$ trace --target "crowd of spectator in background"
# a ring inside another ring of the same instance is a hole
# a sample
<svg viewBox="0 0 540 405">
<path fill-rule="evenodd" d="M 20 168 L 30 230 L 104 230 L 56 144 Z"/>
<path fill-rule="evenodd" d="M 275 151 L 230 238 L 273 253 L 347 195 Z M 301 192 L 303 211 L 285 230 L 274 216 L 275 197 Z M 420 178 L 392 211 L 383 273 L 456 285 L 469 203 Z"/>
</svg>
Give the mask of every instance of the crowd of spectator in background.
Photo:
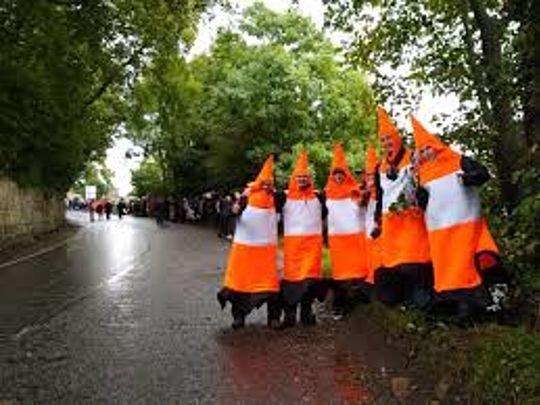
<svg viewBox="0 0 540 405">
<path fill-rule="evenodd" d="M 168 221 L 178 223 L 198 223 L 215 226 L 217 233 L 220 238 L 232 239 L 234 232 L 236 220 L 232 210 L 233 205 L 240 197 L 240 193 L 228 193 L 208 192 L 201 195 L 179 198 L 171 197 L 167 198 L 157 197 L 132 198 L 126 199 L 122 198 L 117 201 L 111 201 L 107 199 L 97 199 L 85 201 L 78 199 L 68 200 L 68 208 L 72 210 L 83 210 L 88 211 L 91 222 L 104 219 L 109 220 L 114 213 L 121 219 L 123 215 L 132 215 L 138 217 L 153 217 L 158 225 L 162 225 Z"/>
</svg>

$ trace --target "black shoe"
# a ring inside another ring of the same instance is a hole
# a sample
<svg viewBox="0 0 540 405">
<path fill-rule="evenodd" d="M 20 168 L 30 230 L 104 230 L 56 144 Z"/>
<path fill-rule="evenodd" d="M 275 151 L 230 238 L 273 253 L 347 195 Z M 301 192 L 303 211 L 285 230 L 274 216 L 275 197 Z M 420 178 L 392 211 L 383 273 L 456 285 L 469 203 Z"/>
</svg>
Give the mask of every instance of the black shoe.
<svg viewBox="0 0 540 405">
<path fill-rule="evenodd" d="M 334 320 L 340 320 L 344 317 L 345 313 L 343 309 L 339 308 L 335 308 L 333 311 L 333 315 L 332 315 Z"/>
<path fill-rule="evenodd" d="M 268 321 L 268 325 L 270 329 L 275 330 L 279 330 L 283 328 L 279 319 L 271 319 L 269 320 Z"/>
<path fill-rule="evenodd" d="M 283 327 L 287 328 L 290 327 L 294 327 L 296 323 L 296 315 L 295 313 L 291 313 L 285 315 L 283 323 Z"/>
<path fill-rule="evenodd" d="M 243 328 L 245 325 L 245 319 L 241 317 L 237 317 L 239 318 L 235 318 L 232 324 L 232 328 L 235 330 Z"/>
<path fill-rule="evenodd" d="M 306 314 L 302 314 L 301 317 L 301 321 L 303 325 L 316 325 L 317 322 L 316 319 L 315 315 L 313 313 L 310 313 Z"/>
<path fill-rule="evenodd" d="M 300 318 L 303 325 L 315 325 L 316 323 L 316 318 L 313 312 L 311 303 L 304 303 L 301 307 L 300 314 Z"/>
</svg>

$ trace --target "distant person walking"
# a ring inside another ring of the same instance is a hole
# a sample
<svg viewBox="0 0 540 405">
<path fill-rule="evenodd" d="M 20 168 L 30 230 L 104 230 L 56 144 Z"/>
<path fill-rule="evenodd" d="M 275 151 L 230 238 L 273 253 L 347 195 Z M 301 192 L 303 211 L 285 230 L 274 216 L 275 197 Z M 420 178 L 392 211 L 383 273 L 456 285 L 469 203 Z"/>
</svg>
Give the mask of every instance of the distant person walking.
<svg viewBox="0 0 540 405">
<path fill-rule="evenodd" d="M 102 203 L 101 201 L 97 203 L 96 206 L 95 210 L 98 216 L 98 219 L 101 220 L 103 215 L 103 212 L 104 208 Z"/>
<path fill-rule="evenodd" d="M 169 210 L 168 203 L 165 199 L 159 198 L 155 206 L 156 222 L 158 226 L 164 225 L 165 220 L 169 217 L 168 216 Z"/>
<path fill-rule="evenodd" d="M 111 202 L 106 200 L 104 208 L 106 217 L 106 220 L 110 220 L 111 215 L 113 208 L 113 206 Z"/>
<path fill-rule="evenodd" d="M 94 207 L 95 201 L 93 200 L 89 200 L 88 205 L 88 209 L 90 220 L 90 222 L 94 222 L 95 220 L 95 205 Z"/>
<path fill-rule="evenodd" d="M 117 205 L 118 216 L 120 221 L 125 213 L 126 208 L 126 204 L 124 200 L 122 199 L 121 198 Z"/>
</svg>

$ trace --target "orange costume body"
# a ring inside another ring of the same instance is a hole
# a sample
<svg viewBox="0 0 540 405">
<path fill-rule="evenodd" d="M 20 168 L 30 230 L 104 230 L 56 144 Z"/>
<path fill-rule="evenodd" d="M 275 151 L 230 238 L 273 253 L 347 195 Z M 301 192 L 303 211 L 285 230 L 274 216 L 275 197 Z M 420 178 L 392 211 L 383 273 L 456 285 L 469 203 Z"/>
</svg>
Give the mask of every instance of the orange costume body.
<svg viewBox="0 0 540 405">
<path fill-rule="evenodd" d="M 380 184 L 382 205 L 381 261 L 383 266 L 375 272 L 375 278 L 379 299 L 390 304 L 394 304 L 403 301 L 411 301 L 418 290 L 423 290 L 423 294 L 427 296 L 432 286 L 432 273 L 431 260 L 426 226 L 422 209 L 414 204 L 399 206 L 404 201 L 407 192 L 410 192 L 413 179 L 411 160 L 411 151 L 403 147 L 401 137 L 383 107 L 378 107 L 378 132 L 381 139 L 386 136 L 391 138 L 396 152 L 391 163 L 384 159 L 380 166 L 379 173 Z"/>
<path fill-rule="evenodd" d="M 440 296 L 455 293 L 460 293 L 477 288 L 482 284 L 480 271 L 483 270 L 479 259 L 484 253 L 494 257 L 493 263 L 498 263 L 498 249 L 481 214 L 480 199 L 477 188 L 464 185 L 460 177 L 464 175 L 462 169 L 462 156 L 452 150 L 439 139 L 430 133 L 413 116 L 412 120 L 416 147 L 420 154 L 428 147 L 437 154 L 434 158 L 419 165 L 419 178 L 421 186 L 427 190 L 429 196 L 425 214 L 434 269 L 434 290 Z"/>
<path fill-rule="evenodd" d="M 269 157 L 265 163 L 257 179 L 248 185 L 247 205 L 241 214 L 238 220 L 233 242 L 226 267 L 223 288 L 218 294 L 218 298 L 223 308 L 228 300 L 233 305 L 233 317 L 235 311 L 244 316 L 248 314 L 253 308 L 261 306 L 264 302 L 277 300 L 279 293 L 279 282 L 277 264 L 277 222 L 273 195 L 263 190 L 260 184 L 264 181 L 273 182 L 273 158 Z"/>
<path fill-rule="evenodd" d="M 300 188 L 296 179 L 297 176 L 308 176 L 308 161 L 307 154 L 303 151 L 300 155 L 292 175 L 290 179 L 285 203 L 283 207 L 284 235 L 284 272 L 282 286 L 282 293 L 287 304 L 294 305 L 300 302 L 311 286 L 319 284 L 322 277 L 322 249 L 323 245 L 322 226 L 322 206 L 318 196 L 311 183 L 304 189 Z"/>
<path fill-rule="evenodd" d="M 325 190 L 326 194 L 326 204 L 328 211 L 328 239 L 332 271 L 332 279 L 336 281 L 357 280 L 365 280 L 368 274 L 365 241 L 365 209 L 361 208 L 359 204 L 360 193 L 358 183 L 351 174 L 341 145 L 337 144 L 334 150 L 334 157 L 332 162 L 331 171 Z M 334 179 L 332 173 L 337 169 L 343 172 L 346 180 L 340 185 Z"/>
</svg>

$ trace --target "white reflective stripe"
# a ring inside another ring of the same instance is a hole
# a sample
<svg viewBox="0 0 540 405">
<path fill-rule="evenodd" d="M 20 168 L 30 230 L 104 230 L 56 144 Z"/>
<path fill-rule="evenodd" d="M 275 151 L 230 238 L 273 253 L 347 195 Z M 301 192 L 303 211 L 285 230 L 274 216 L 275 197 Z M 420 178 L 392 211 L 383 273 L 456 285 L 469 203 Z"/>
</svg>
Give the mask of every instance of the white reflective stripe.
<svg viewBox="0 0 540 405">
<path fill-rule="evenodd" d="M 307 235 L 322 234 L 322 210 L 320 202 L 317 198 L 306 200 L 297 200 L 287 199 L 287 200 L 283 208 L 284 226 L 284 235 Z"/>
<path fill-rule="evenodd" d="M 366 210 L 366 218 L 365 223 L 366 233 L 368 238 L 372 238 L 370 236 L 371 233 L 377 226 L 375 219 L 375 214 L 377 202 L 376 200 L 370 199 Z"/>
<path fill-rule="evenodd" d="M 258 208 L 248 205 L 242 213 L 238 220 L 234 237 L 234 241 L 243 244 L 257 246 L 277 245 L 277 221 L 275 209 L 264 209 Z"/>
<path fill-rule="evenodd" d="M 361 209 L 358 203 L 349 198 L 337 200 L 327 199 L 326 203 L 328 210 L 328 233 L 336 235 L 341 234 L 352 234 L 364 232 L 365 227 L 365 209 Z"/>
<path fill-rule="evenodd" d="M 391 204 L 397 202 L 398 198 L 404 190 L 408 180 L 411 176 L 410 171 L 410 164 L 400 169 L 397 179 L 393 181 L 387 178 L 386 173 L 380 173 L 380 184 L 383 192 L 382 197 L 382 212 L 387 213 Z"/>
<path fill-rule="evenodd" d="M 429 182 L 425 186 L 429 194 L 429 198 L 425 216 L 428 230 L 433 230 L 447 228 L 459 224 L 473 221 L 481 218 L 481 212 L 480 199 L 476 188 L 466 187 L 460 184 L 458 179 L 457 172 L 455 172 Z"/>
</svg>

